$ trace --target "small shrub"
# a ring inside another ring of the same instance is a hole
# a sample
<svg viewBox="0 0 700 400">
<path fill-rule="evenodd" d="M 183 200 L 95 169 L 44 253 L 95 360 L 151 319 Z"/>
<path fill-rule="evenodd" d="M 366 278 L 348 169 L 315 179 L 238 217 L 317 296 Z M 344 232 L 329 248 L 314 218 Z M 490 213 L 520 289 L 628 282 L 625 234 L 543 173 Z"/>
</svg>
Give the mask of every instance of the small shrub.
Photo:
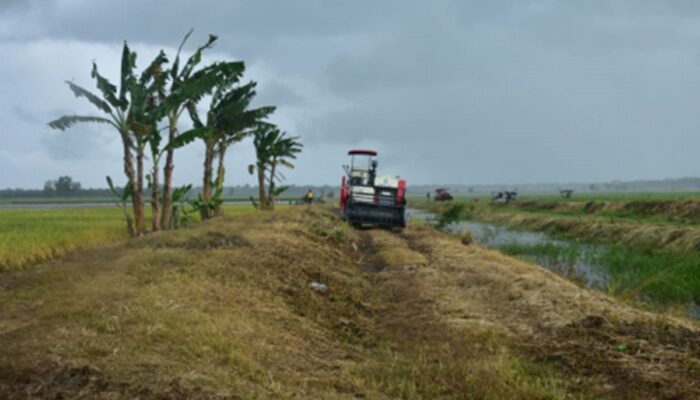
<svg viewBox="0 0 700 400">
<path fill-rule="evenodd" d="M 463 218 L 464 214 L 465 206 L 463 203 L 458 203 L 452 205 L 445 211 L 440 215 L 436 224 L 436 228 L 442 230 L 451 224 L 458 221 Z"/>
<path fill-rule="evenodd" d="M 471 231 L 467 230 L 463 230 L 460 234 L 460 240 L 463 245 L 469 245 L 474 243 L 474 237 Z"/>
</svg>

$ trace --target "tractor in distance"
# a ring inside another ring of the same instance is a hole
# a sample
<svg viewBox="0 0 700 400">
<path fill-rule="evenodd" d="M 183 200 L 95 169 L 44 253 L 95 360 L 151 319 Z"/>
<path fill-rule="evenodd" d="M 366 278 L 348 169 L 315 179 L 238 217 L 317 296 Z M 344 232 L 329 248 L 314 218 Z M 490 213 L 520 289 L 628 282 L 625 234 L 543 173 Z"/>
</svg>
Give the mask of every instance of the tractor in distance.
<svg viewBox="0 0 700 400">
<path fill-rule="evenodd" d="M 341 180 L 340 207 L 342 218 L 356 227 L 371 225 L 392 228 L 403 228 L 406 224 L 405 216 L 406 200 L 406 181 L 394 175 L 377 175 L 377 152 L 372 150 L 351 150 L 347 153 L 351 158 L 350 165 L 344 165 L 345 174 Z"/>
<path fill-rule="evenodd" d="M 434 197 L 435 201 L 451 201 L 453 200 L 453 196 L 448 192 L 448 189 L 444 188 L 439 188 L 435 190 L 435 195 Z"/>
</svg>

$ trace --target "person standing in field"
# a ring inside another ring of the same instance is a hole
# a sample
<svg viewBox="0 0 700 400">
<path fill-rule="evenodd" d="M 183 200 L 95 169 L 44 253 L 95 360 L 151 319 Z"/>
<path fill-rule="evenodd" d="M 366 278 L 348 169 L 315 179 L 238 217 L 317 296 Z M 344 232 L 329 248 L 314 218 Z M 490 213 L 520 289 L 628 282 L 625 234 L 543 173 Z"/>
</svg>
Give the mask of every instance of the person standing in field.
<svg viewBox="0 0 700 400">
<path fill-rule="evenodd" d="M 305 195 L 305 200 L 307 204 L 311 204 L 313 203 L 314 195 L 313 191 L 310 188 Z"/>
</svg>

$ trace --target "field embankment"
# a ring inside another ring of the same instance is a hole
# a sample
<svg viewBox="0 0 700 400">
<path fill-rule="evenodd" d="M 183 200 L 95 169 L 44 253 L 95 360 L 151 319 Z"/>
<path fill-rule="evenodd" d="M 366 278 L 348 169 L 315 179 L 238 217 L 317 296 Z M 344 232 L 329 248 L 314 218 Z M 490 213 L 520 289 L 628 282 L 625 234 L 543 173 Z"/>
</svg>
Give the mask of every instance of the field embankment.
<svg viewBox="0 0 700 400">
<path fill-rule="evenodd" d="M 700 218 L 700 201 L 686 200 L 682 201 L 670 200 L 659 201 L 601 202 L 545 201 L 518 201 L 507 204 L 476 202 L 465 202 L 464 218 L 506 224 L 524 229 L 541 231 L 591 242 L 614 244 L 643 248 L 662 249 L 685 252 L 700 253 L 700 229 L 695 221 Z M 440 214 L 449 207 L 451 203 L 436 203 L 416 202 L 414 206 Z"/>
<path fill-rule="evenodd" d="M 631 220 L 635 222 L 642 222 L 681 225 L 692 225 L 700 223 L 700 200 L 689 200 L 659 199 L 653 200 L 611 201 L 607 200 L 573 201 L 517 201 L 507 205 L 508 207 L 529 212 L 543 212 L 564 215 L 579 215 L 596 216 L 616 219 Z"/>
<path fill-rule="evenodd" d="M 641 221 L 634 222 L 622 219 L 581 216 L 542 214 L 526 212 L 515 212 L 505 208 L 500 210 L 495 207 L 476 211 L 472 216 L 480 220 L 507 224 L 530 230 L 543 231 L 552 234 L 562 235 L 586 241 L 613 244 L 617 244 L 642 248 L 664 249 L 674 251 L 700 253 L 700 228 L 688 226 L 679 226 L 668 224 L 660 224 Z"/>
<path fill-rule="evenodd" d="M 0 275 L 0 397 L 9 398 L 252 398 L 482 398 L 487 399 L 594 398 L 697 398 L 700 394 L 700 328 L 691 322 L 647 313 L 580 287 L 531 264 L 523 263 L 419 225 L 410 226 L 402 235 L 380 230 L 353 231 L 326 209 L 299 207 L 272 213 L 257 213 L 208 221 L 193 228 L 155 234 L 141 239 L 72 253 L 63 259 Z M 327 285 L 325 292 L 309 287 L 313 281 Z"/>
<path fill-rule="evenodd" d="M 696 201 L 652 201 L 645 205 L 638 201 L 628 202 L 583 203 L 568 201 L 520 201 L 508 204 L 500 204 L 476 202 L 465 203 L 461 213 L 461 218 L 492 223 L 521 230 L 544 232 L 559 240 L 555 244 L 511 243 L 498 248 L 505 253 L 525 257 L 544 258 L 560 265 L 565 270 L 568 263 L 575 259 L 596 267 L 608 276 L 607 292 L 628 299 L 638 299 L 655 308 L 687 310 L 700 302 L 700 229 L 695 225 L 678 223 L 680 216 L 691 212 L 696 206 Z M 452 205 L 443 203 L 421 203 L 416 206 L 441 214 Z M 639 210 L 631 214 L 632 209 Z"/>
</svg>

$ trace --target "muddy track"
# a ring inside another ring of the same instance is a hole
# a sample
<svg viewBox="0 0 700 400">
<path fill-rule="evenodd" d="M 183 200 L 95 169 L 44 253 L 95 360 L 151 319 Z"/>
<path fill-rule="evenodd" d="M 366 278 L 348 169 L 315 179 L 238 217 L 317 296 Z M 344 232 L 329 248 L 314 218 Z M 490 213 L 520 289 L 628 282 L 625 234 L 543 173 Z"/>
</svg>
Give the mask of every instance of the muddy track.
<svg viewBox="0 0 700 400">
<path fill-rule="evenodd" d="M 464 246 L 456 240 L 443 235 L 410 230 L 403 234 L 394 234 L 384 231 L 374 230 L 364 232 L 366 246 L 371 246 L 374 256 L 384 267 L 384 274 L 391 274 L 394 280 L 410 281 L 414 296 L 424 305 L 423 314 L 435 319 L 434 324 L 449 326 L 450 336 L 484 330 L 507 336 L 515 351 L 532 359 L 552 364 L 592 386 L 596 395 L 633 399 L 642 398 L 674 399 L 685 398 L 700 398 L 700 331 L 692 323 L 655 316 L 615 301 L 601 294 L 581 288 L 545 270 L 475 246 Z M 399 248 L 405 249 L 401 257 L 397 256 Z"/>
</svg>

